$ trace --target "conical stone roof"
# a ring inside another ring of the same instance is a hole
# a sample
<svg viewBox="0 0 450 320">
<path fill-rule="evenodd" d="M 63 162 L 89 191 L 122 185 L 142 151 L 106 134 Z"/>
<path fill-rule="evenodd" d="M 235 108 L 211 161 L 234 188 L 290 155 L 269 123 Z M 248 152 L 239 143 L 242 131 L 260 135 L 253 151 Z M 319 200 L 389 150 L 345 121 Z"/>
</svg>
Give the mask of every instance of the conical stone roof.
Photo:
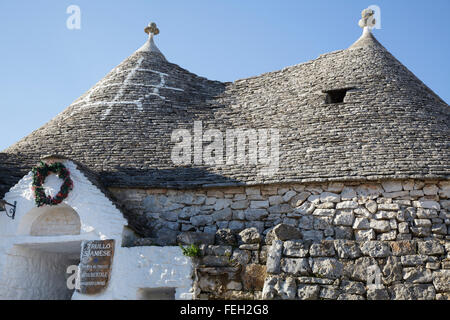
<svg viewBox="0 0 450 320">
<path fill-rule="evenodd" d="M 107 186 L 138 187 L 178 187 L 291 182 L 415 178 L 448 178 L 450 172 L 449 161 L 449 106 L 427 87 L 381 45 L 370 32 L 366 32 L 350 48 L 322 55 L 315 60 L 258 76 L 229 83 L 213 81 L 197 76 L 167 61 L 155 45 L 151 36 L 145 45 L 124 61 L 91 89 L 50 122 L 6 150 L 31 167 L 43 155 L 56 153 L 79 161 L 98 174 Z M 272 177 L 259 174 L 263 165 L 231 165 L 211 166 L 201 165 L 175 166 L 171 159 L 172 148 L 171 135 L 174 130 L 184 128 L 191 130 L 195 121 L 202 121 L 204 130 L 211 128 L 221 130 L 240 128 L 250 129 L 273 128 L 279 130 L 279 169 Z M 343 103 L 326 104 L 326 91 L 349 88 Z"/>
</svg>

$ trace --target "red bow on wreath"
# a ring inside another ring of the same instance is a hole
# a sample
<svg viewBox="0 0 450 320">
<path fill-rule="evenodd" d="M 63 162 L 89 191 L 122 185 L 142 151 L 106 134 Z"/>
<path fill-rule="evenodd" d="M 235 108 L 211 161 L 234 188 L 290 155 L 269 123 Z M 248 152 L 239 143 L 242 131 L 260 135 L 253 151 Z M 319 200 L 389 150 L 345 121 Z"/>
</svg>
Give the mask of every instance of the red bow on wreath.
<svg viewBox="0 0 450 320">
<path fill-rule="evenodd" d="M 73 188 L 73 182 L 70 177 L 70 172 L 63 164 L 59 162 L 48 165 L 42 161 L 38 166 L 32 169 L 33 176 L 33 180 L 32 187 L 34 191 L 35 195 L 35 201 L 37 206 L 40 207 L 46 205 L 57 205 L 61 203 L 65 199 L 66 199 L 69 193 Z M 63 180 L 63 183 L 59 192 L 55 197 L 47 196 L 44 189 L 43 185 L 47 176 L 51 173 L 55 173 L 59 178 Z"/>
</svg>

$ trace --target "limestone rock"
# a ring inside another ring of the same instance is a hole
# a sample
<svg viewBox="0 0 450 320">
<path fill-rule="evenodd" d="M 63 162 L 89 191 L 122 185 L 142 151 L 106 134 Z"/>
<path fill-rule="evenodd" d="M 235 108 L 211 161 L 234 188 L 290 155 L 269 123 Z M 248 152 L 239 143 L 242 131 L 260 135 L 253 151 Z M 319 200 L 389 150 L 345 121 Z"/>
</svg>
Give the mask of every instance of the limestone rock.
<svg viewBox="0 0 450 320">
<path fill-rule="evenodd" d="M 319 230 L 306 230 L 308 231 L 303 231 L 303 238 L 304 240 L 321 241 L 323 238 L 323 232 Z"/>
<path fill-rule="evenodd" d="M 372 228 L 376 231 L 379 232 L 386 232 L 390 230 L 390 225 L 389 221 L 383 220 L 375 220 L 371 219 L 370 222 L 370 228 Z"/>
<path fill-rule="evenodd" d="M 343 183 L 335 182 L 331 182 L 326 189 L 329 192 L 338 193 L 342 191 L 344 187 L 344 185 Z"/>
<path fill-rule="evenodd" d="M 297 193 L 295 191 L 289 190 L 291 191 L 286 192 L 283 197 L 283 201 L 285 202 L 289 202 Z"/>
<path fill-rule="evenodd" d="M 367 283 L 368 277 L 367 270 L 371 267 L 377 267 L 378 265 L 377 261 L 373 258 L 369 257 L 362 257 L 357 259 L 352 263 L 347 264 L 345 268 L 345 271 L 349 276 L 352 279 L 366 283 Z"/>
<path fill-rule="evenodd" d="M 380 241 L 366 241 L 361 245 L 361 249 L 362 253 L 371 257 L 378 258 L 386 257 L 390 255 L 390 248 L 388 243 Z"/>
<path fill-rule="evenodd" d="M 429 185 L 425 185 L 425 187 L 423 189 L 425 195 L 431 195 L 429 196 L 437 195 L 439 191 L 439 189 L 436 185 L 432 184 L 427 184 Z"/>
<path fill-rule="evenodd" d="M 434 286 L 438 292 L 444 292 L 449 293 L 450 291 L 450 270 L 441 270 L 437 271 L 434 271 L 432 275 L 433 282 Z"/>
<path fill-rule="evenodd" d="M 357 195 L 354 189 L 350 187 L 344 187 L 341 193 L 341 198 L 343 201 L 347 200 L 351 200 L 357 196 Z"/>
<path fill-rule="evenodd" d="M 311 257 L 330 257 L 335 255 L 335 252 L 334 245 L 333 241 L 323 241 L 320 243 L 314 243 L 310 246 L 310 250 L 309 252 Z"/>
<path fill-rule="evenodd" d="M 284 244 L 283 254 L 288 257 L 307 257 L 309 251 L 308 247 L 303 241 L 297 240 L 292 240 L 288 241 L 285 241 Z"/>
<path fill-rule="evenodd" d="M 318 217 L 314 217 L 314 229 L 319 230 L 324 230 L 330 228 L 332 225 L 332 221 L 333 221 L 332 217 L 322 216 Z"/>
<path fill-rule="evenodd" d="M 313 213 L 313 215 L 318 216 L 330 216 L 330 217 L 334 216 L 335 212 L 335 209 L 315 209 Z"/>
<path fill-rule="evenodd" d="M 229 207 L 221 210 L 219 210 L 217 211 L 212 214 L 212 219 L 215 221 L 228 221 L 232 219 L 232 212 L 230 208 Z"/>
<path fill-rule="evenodd" d="M 436 292 L 432 284 L 409 284 L 405 283 L 403 284 L 398 284 L 391 287 L 390 289 L 393 300 L 433 300 L 436 296 Z"/>
<path fill-rule="evenodd" d="M 382 270 L 384 277 L 385 282 L 389 284 L 396 281 L 401 281 L 402 279 L 402 268 L 401 259 L 398 257 L 389 256 L 391 257 L 388 257 L 385 265 L 384 265 Z"/>
<path fill-rule="evenodd" d="M 353 229 L 350 227 L 340 226 L 338 226 L 334 228 L 335 239 L 341 239 L 352 240 L 353 238 Z"/>
<path fill-rule="evenodd" d="M 262 293 L 262 298 L 265 300 L 271 300 L 275 298 L 276 298 L 277 294 L 276 285 L 277 285 L 279 280 L 278 277 L 270 276 L 268 276 L 265 280 Z"/>
<path fill-rule="evenodd" d="M 404 267 L 410 267 L 422 265 L 428 260 L 428 257 L 425 255 L 417 255 L 413 254 L 415 255 L 409 255 L 401 256 L 401 262 Z"/>
<path fill-rule="evenodd" d="M 431 234 L 431 228 L 429 227 L 411 227 L 410 230 L 413 236 L 416 237 L 429 237 Z"/>
<path fill-rule="evenodd" d="M 298 297 L 301 300 L 315 300 L 319 299 L 320 287 L 317 285 L 312 285 L 300 284 L 297 291 Z"/>
<path fill-rule="evenodd" d="M 283 243 L 282 241 L 275 239 L 272 243 L 272 244 L 267 253 L 267 262 L 266 264 L 268 273 L 277 274 L 281 273 L 280 272 L 280 265 L 282 253 Z"/>
<path fill-rule="evenodd" d="M 231 209 L 238 210 L 247 209 L 249 205 L 249 201 L 247 200 L 240 200 L 238 201 L 234 201 L 231 205 Z"/>
<path fill-rule="evenodd" d="M 166 228 L 163 227 L 156 232 L 154 241 L 155 240 L 154 244 L 161 246 L 167 246 L 176 245 L 177 243 L 177 238 L 178 232 L 170 229 Z"/>
<path fill-rule="evenodd" d="M 395 242 L 391 242 L 390 245 L 392 254 L 395 256 L 413 255 L 416 254 L 416 242 L 414 241 L 397 241 Z"/>
<path fill-rule="evenodd" d="M 201 211 L 201 207 L 195 206 L 187 206 L 178 211 L 177 210 L 179 219 L 188 220 L 192 217 L 199 214 Z"/>
<path fill-rule="evenodd" d="M 383 191 L 383 189 L 380 185 L 376 184 L 365 184 L 363 185 L 359 185 L 356 189 L 358 196 L 367 199 L 374 199 L 378 197 Z"/>
<path fill-rule="evenodd" d="M 304 202 L 311 194 L 310 192 L 301 192 L 293 197 L 290 201 L 290 205 L 295 208 L 296 208 L 302 205 Z M 280 204 L 278 203 L 273 203 L 274 204 Z M 272 202 L 271 204 L 272 206 Z M 270 202 L 270 199 L 269 200 Z"/>
<path fill-rule="evenodd" d="M 279 224 L 273 228 L 266 237 L 271 237 L 272 239 L 276 239 L 284 241 L 288 240 L 292 240 L 301 239 L 302 237 L 302 233 L 296 228 L 292 226 L 285 224 Z"/>
<path fill-rule="evenodd" d="M 204 250 L 206 255 L 207 255 L 226 256 L 231 254 L 232 250 L 232 247 L 230 246 L 225 246 L 211 245 L 207 245 L 205 249 Z"/>
<path fill-rule="evenodd" d="M 403 268 L 403 279 L 408 282 L 417 283 L 428 283 L 432 282 L 432 275 L 431 271 L 422 267 L 412 267 L 408 268 Z"/>
<path fill-rule="evenodd" d="M 282 299 L 289 300 L 293 300 L 295 297 L 297 292 L 297 287 L 295 279 L 291 277 L 289 277 L 284 280 L 280 281 L 280 288 L 279 295 L 280 295 Z"/>
<path fill-rule="evenodd" d="M 261 201 L 251 201 L 250 204 L 250 208 L 253 209 L 257 209 L 268 208 L 269 206 L 269 201 L 265 200 L 266 201 L 259 200 Z"/>
<path fill-rule="evenodd" d="M 414 201 L 413 203 L 415 207 L 429 209 L 440 210 L 441 208 L 439 203 L 435 201 L 427 200 L 421 200 L 417 201 Z"/>
<path fill-rule="evenodd" d="M 328 278 L 335 279 L 339 278 L 342 274 L 343 270 L 343 266 L 341 262 L 340 263 L 337 259 L 331 258 L 314 258 L 313 260 L 312 269 L 313 273 L 319 276 Z"/>
<path fill-rule="evenodd" d="M 254 221 L 263 219 L 267 217 L 268 215 L 268 213 L 266 209 L 257 209 L 251 208 L 244 211 L 245 217 L 246 220 L 250 221 Z"/>
<path fill-rule="evenodd" d="M 199 263 L 208 267 L 223 267 L 228 266 L 230 262 L 227 256 L 212 256 L 208 255 L 203 257 L 202 257 Z"/>
<path fill-rule="evenodd" d="M 358 244 L 353 241 L 341 240 L 335 240 L 334 242 L 334 246 L 337 252 L 339 258 L 344 259 L 352 259 L 359 258 L 361 255 L 361 251 Z"/>
<path fill-rule="evenodd" d="M 399 205 L 396 203 L 382 203 L 378 204 L 378 210 L 391 210 L 396 211 L 400 209 Z"/>
<path fill-rule="evenodd" d="M 343 293 L 338 296 L 337 300 L 365 300 L 365 298 L 364 297 L 360 295 L 352 294 Z"/>
<path fill-rule="evenodd" d="M 234 231 L 238 232 L 244 229 L 245 227 L 245 223 L 241 221 L 233 220 L 235 221 L 231 221 L 228 226 L 232 231 Z"/>
<path fill-rule="evenodd" d="M 391 192 L 402 191 L 402 182 L 398 181 L 386 181 L 381 183 L 385 192 Z"/>
<path fill-rule="evenodd" d="M 277 196 L 270 196 L 268 199 L 270 207 L 271 206 L 278 205 L 282 203 L 283 203 L 283 198 L 281 196 L 275 195 Z"/>
<path fill-rule="evenodd" d="M 389 297 L 388 291 L 385 289 L 369 287 L 367 291 L 367 300 L 387 300 L 391 299 Z"/>
<path fill-rule="evenodd" d="M 419 254 L 430 255 L 439 255 L 444 254 L 444 246 L 439 243 L 438 241 L 430 240 L 428 241 L 422 241 L 418 243 L 418 250 Z"/>
<path fill-rule="evenodd" d="M 258 291 L 263 290 L 266 274 L 266 267 L 258 264 L 250 264 L 245 266 L 244 272 L 242 276 L 242 280 L 244 289 L 250 291 Z"/>
<path fill-rule="evenodd" d="M 386 233 L 383 233 L 379 235 L 378 234 L 377 240 L 384 241 L 391 241 L 395 240 L 397 235 L 397 231 L 396 230 L 392 230 Z"/>
<path fill-rule="evenodd" d="M 372 200 L 370 200 L 365 203 L 365 206 L 369 212 L 373 214 L 377 212 L 378 206 L 376 202 Z"/>
<path fill-rule="evenodd" d="M 177 242 L 182 244 L 189 245 L 193 244 L 198 245 L 203 245 L 201 244 L 209 245 L 213 245 L 215 241 L 215 234 L 200 232 L 181 232 L 177 237 Z"/>
<path fill-rule="evenodd" d="M 308 260 L 307 258 L 284 258 L 282 259 L 281 260 L 281 270 L 285 273 L 293 275 L 308 275 L 311 271 Z"/>
<path fill-rule="evenodd" d="M 370 229 L 370 224 L 368 219 L 367 218 L 363 218 L 359 217 L 357 218 L 356 218 L 353 224 L 353 229 L 360 230 L 366 230 Z"/>
<path fill-rule="evenodd" d="M 338 203 L 340 200 L 340 196 L 337 194 L 329 192 L 325 192 L 320 195 L 320 200 L 322 203 L 329 202 Z"/>
<path fill-rule="evenodd" d="M 231 230 L 232 229 L 220 229 L 216 231 L 215 238 L 216 244 L 221 245 L 229 245 L 233 246 L 237 244 L 236 238 L 234 234 Z"/>
<path fill-rule="evenodd" d="M 336 300 L 338 297 L 340 293 L 338 289 L 339 288 L 337 288 L 330 286 L 328 287 L 322 287 L 319 296 L 320 298 L 326 300 Z"/>
<path fill-rule="evenodd" d="M 295 279 L 290 277 L 286 279 L 278 278 L 280 277 L 268 276 L 265 281 L 262 293 L 262 298 L 266 300 L 273 299 L 285 299 L 287 300 L 294 299 L 296 295 L 296 286 Z"/>
<path fill-rule="evenodd" d="M 407 222 L 403 222 L 398 224 L 398 231 L 403 234 L 405 234 L 409 233 L 409 226 Z"/>
<path fill-rule="evenodd" d="M 272 206 L 268 208 L 269 213 L 274 214 L 281 214 L 290 212 L 292 209 L 290 205 L 288 204 L 281 204 L 273 206 Z"/>
<path fill-rule="evenodd" d="M 212 216 L 210 215 L 198 215 L 190 218 L 190 222 L 195 226 L 204 226 L 210 224 L 214 223 L 212 222 L 214 221 Z"/>
<path fill-rule="evenodd" d="M 358 203 L 354 201 L 342 201 L 344 202 L 340 202 L 336 205 L 336 209 L 354 209 L 358 207 Z"/>
<path fill-rule="evenodd" d="M 261 241 L 261 236 L 257 229 L 255 228 L 249 228 L 241 231 L 238 235 L 238 239 L 240 243 L 249 244 L 259 244 Z"/>
<path fill-rule="evenodd" d="M 334 223 L 335 225 L 348 226 L 352 226 L 353 224 L 354 219 L 354 215 L 352 211 L 338 211 L 334 219 Z"/>
<path fill-rule="evenodd" d="M 375 239 L 376 236 L 374 230 L 372 229 L 368 230 L 359 230 L 355 231 L 355 239 L 358 241 L 366 241 Z"/>
<path fill-rule="evenodd" d="M 303 276 L 301 277 L 297 277 L 297 282 L 300 284 L 313 284 L 326 285 L 330 285 L 334 283 L 336 281 L 334 280 L 316 277 L 307 277 Z"/>
<path fill-rule="evenodd" d="M 301 217 L 299 220 L 299 228 L 303 229 L 307 229 L 308 230 L 313 229 L 313 225 L 314 221 L 315 220 L 313 216 L 301 216 Z"/>
<path fill-rule="evenodd" d="M 350 294 L 353 294 L 362 295 L 366 293 L 366 291 L 364 283 L 360 282 L 351 281 L 347 280 L 343 280 L 341 283 L 340 288 L 343 292 Z"/>
<path fill-rule="evenodd" d="M 315 208 L 314 204 L 308 201 L 306 202 L 304 202 L 300 207 L 296 208 L 294 212 L 299 214 L 306 215 L 313 213 Z"/>
<path fill-rule="evenodd" d="M 245 250 L 235 249 L 231 257 L 231 262 L 237 263 L 242 266 L 244 266 L 248 264 L 251 258 L 251 255 L 249 251 Z"/>
</svg>

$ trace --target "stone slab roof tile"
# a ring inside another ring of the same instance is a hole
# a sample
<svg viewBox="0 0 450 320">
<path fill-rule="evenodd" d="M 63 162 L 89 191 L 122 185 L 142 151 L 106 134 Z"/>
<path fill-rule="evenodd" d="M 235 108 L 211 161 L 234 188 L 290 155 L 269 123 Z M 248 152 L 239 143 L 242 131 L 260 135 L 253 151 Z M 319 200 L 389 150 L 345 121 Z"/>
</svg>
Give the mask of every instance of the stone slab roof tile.
<svg viewBox="0 0 450 320">
<path fill-rule="evenodd" d="M 449 129 L 450 119 L 449 106 L 395 58 L 369 32 L 349 48 L 322 55 L 315 60 L 231 83 L 223 83 L 200 77 L 166 60 L 162 54 L 154 50 L 138 50 L 54 119 L 5 151 L 9 156 L 20 158 L 22 167 L 31 167 L 43 154 L 58 153 L 82 163 L 96 173 L 105 187 L 161 187 L 188 188 L 197 186 L 263 184 L 286 182 L 309 182 L 414 178 L 449 178 Z M 171 159 L 172 146 L 171 135 L 174 130 L 184 128 L 192 131 L 194 121 L 202 121 L 204 130 L 213 128 L 225 133 L 225 129 L 242 128 L 274 128 L 280 131 L 280 168 L 274 176 L 260 176 L 262 165 L 175 166 Z M 326 91 L 345 88 L 349 89 L 342 103 L 326 104 Z"/>
</svg>

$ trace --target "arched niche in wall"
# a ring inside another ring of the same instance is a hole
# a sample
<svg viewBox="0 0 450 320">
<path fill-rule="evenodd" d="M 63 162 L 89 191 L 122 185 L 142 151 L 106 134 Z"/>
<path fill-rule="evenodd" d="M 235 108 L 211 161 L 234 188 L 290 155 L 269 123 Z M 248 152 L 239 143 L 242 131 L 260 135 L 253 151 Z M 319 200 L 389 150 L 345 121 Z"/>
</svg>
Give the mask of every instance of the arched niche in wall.
<svg viewBox="0 0 450 320">
<path fill-rule="evenodd" d="M 56 206 L 46 206 L 30 210 L 22 219 L 19 225 L 18 231 L 18 235 L 45 236 L 80 235 L 81 225 L 80 217 L 74 209 L 64 204 Z"/>
</svg>

